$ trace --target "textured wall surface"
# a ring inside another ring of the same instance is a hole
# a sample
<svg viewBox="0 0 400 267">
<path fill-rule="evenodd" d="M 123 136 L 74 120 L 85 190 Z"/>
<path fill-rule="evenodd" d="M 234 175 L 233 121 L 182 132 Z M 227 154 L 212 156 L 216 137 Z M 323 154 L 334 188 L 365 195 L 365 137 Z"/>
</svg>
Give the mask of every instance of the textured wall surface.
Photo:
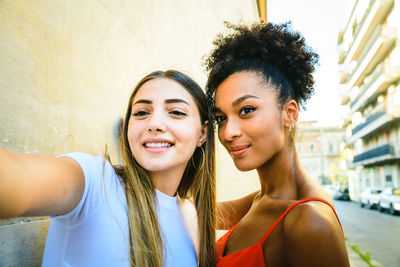
<svg viewBox="0 0 400 267">
<path fill-rule="evenodd" d="M 215 0 L 129 1 L 124 0 L 46 1 L 35 0 L 31 1 L 1 0 L 0 8 L 0 146 L 13 151 L 38 154 L 56 155 L 73 151 L 80 151 L 96 154 L 102 154 L 107 143 L 112 159 L 119 160 L 116 135 L 119 118 L 123 116 L 131 90 L 141 77 L 153 70 L 173 68 L 184 71 L 195 79 L 203 86 L 206 80 L 206 75 L 201 64 L 201 58 L 210 51 L 212 41 L 218 32 L 224 31 L 223 21 L 237 22 L 241 20 L 248 23 L 258 19 L 256 1 L 231 0 L 227 1 Z M 41 218 L 0 220 L 0 266 L 11 266 L 40 265 L 48 221 Z M 256 188 L 257 181 L 252 173 L 238 173 L 224 150 L 219 146 L 218 163 L 218 199 L 227 199 L 239 196 Z"/>
</svg>

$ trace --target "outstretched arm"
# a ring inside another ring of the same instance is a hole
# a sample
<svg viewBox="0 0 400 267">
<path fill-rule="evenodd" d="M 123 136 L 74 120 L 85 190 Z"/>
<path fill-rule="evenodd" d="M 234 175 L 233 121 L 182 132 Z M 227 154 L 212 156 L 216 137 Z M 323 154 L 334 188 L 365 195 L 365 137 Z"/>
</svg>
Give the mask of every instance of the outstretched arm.
<svg viewBox="0 0 400 267">
<path fill-rule="evenodd" d="M 249 210 L 253 202 L 254 198 L 259 192 L 259 191 L 250 194 L 244 197 L 239 199 L 221 202 L 217 202 L 217 224 L 216 229 L 221 230 L 227 230 L 231 228 L 238 223 L 241 219 Z"/>
<path fill-rule="evenodd" d="M 60 158 L 45 156 L 25 154 L 8 151 L 0 147 L 0 218 L 6 218 L 20 216 L 60 215 L 71 211 L 79 202 L 82 196 L 84 189 L 84 175 L 78 163 L 71 159 L 62 157 Z"/>
</svg>

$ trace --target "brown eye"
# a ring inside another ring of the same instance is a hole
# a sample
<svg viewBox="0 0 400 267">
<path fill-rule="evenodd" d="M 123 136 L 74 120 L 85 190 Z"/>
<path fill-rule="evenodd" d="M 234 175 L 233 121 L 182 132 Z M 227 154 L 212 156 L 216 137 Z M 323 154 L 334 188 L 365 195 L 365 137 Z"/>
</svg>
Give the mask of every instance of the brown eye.
<svg viewBox="0 0 400 267">
<path fill-rule="evenodd" d="M 226 120 L 226 117 L 224 116 L 215 116 L 215 121 L 218 125 L 219 124 Z"/>
<path fill-rule="evenodd" d="M 187 114 L 179 110 L 174 110 L 170 112 L 170 114 L 178 116 L 187 116 Z"/>
<path fill-rule="evenodd" d="M 148 112 L 143 110 L 139 110 L 139 111 L 132 113 L 132 116 L 139 117 L 145 116 L 149 114 Z"/>
<path fill-rule="evenodd" d="M 255 107 L 251 106 L 247 106 L 243 107 L 241 110 L 240 108 L 239 114 L 242 115 L 246 115 L 251 113 L 255 111 L 256 109 Z"/>
</svg>

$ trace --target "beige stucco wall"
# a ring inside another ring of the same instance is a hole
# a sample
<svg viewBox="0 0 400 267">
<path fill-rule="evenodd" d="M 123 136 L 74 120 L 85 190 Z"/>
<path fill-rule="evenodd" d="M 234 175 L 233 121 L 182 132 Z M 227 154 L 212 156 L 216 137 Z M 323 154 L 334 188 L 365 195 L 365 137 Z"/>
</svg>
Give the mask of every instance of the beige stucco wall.
<svg viewBox="0 0 400 267">
<path fill-rule="evenodd" d="M 117 142 L 115 133 L 119 118 L 123 115 L 132 88 L 141 77 L 153 70 L 173 68 L 184 71 L 204 86 L 206 78 L 200 59 L 210 51 L 212 41 L 217 33 L 224 29 L 223 20 L 236 22 L 241 19 L 246 22 L 254 21 L 258 17 L 256 1 L 230 0 L 206 0 L 202 1 L 188 0 L 109 1 L 103 0 L 67 1 L 35 1 L 1 0 L 0 8 L 0 146 L 14 151 L 55 155 L 72 151 L 81 151 L 97 154 L 102 154 L 107 143 L 113 159 L 118 160 Z M 41 256 L 48 220 L 33 218 L 22 223 L 20 219 L 0 220 L 0 266 L 17 266 L 28 262 L 32 265 L 40 265 Z M 218 199 L 226 199 L 239 196 L 255 189 L 257 182 L 253 173 L 239 173 L 224 151 L 219 146 L 218 163 Z M 20 248 L 14 253 L 11 248 Z"/>
</svg>

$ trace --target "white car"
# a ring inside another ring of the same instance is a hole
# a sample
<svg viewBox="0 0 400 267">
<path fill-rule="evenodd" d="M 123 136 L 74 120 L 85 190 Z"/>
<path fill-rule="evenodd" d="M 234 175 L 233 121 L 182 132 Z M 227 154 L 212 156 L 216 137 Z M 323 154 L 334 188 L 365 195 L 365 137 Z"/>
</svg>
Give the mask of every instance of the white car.
<svg viewBox="0 0 400 267">
<path fill-rule="evenodd" d="M 369 208 L 377 208 L 379 205 L 382 189 L 368 188 L 361 193 L 360 198 L 360 203 L 361 207 L 367 206 L 365 207 Z"/>
<path fill-rule="evenodd" d="M 392 214 L 400 213 L 400 188 L 396 188 L 388 187 L 382 192 L 379 204 L 379 210 L 384 211 L 382 210 L 387 210 Z"/>
</svg>

